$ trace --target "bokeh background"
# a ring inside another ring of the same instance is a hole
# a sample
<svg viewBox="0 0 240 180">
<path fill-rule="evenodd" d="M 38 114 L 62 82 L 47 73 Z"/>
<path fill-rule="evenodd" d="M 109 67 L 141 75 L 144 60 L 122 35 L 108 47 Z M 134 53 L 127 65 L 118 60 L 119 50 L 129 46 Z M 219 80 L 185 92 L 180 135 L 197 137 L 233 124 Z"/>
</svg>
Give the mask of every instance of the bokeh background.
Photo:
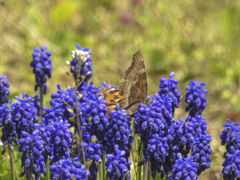
<svg viewBox="0 0 240 180">
<path fill-rule="evenodd" d="M 29 65 L 32 59 L 31 55 L 33 48 L 48 45 L 48 50 L 52 51 L 53 69 L 52 77 L 48 82 L 48 92 L 45 102 L 46 107 L 50 98 L 50 94 L 56 91 L 56 85 L 60 84 L 63 88 L 72 85 L 72 81 L 66 74 L 68 67 L 65 62 L 71 59 L 71 51 L 76 49 L 74 44 L 78 43 L 83 47 L 89 47 L 93 52 L 94 75 L 92 80 L 96 86 L 101 86 L 101 82 L 105 80 L 108 84 L 119 85 L 123 79 L 125 71 L 130 64 L 132 56 L 137 50 L 141 50 L 144 56 L 148 80 L 148 94 L 153 95 L 158 91 L 159 77 L 168 77 L 171 71 L 175 71 L 175 76 L 179 81 L 179 87 L 183 95 L 186 93 L 185 89 L 189 80 L 198 79 L 205 82 L 208 90 L 208 106 L 203 115 L 208 118 L 208 131 L 212 136 L 213 162 L 211 168 L 201 175 L 199 179 L 221 179 L 221 170 L 222 156 L 225 149 L 221 146 L 219 135 L 223 129 L 222 125 L 227 117 L 240 123 L 240 50 L 240 1 L 226 0 L 211 1 L 183 0 L 173 0 L 169 1 L 159 0 L 123 0 L 119 1 L 109 0 L 80 0 L 76 1 L 72 0 L 65 1 L 61 0 L 0 0 L 0 75 L 6 74 L 10 83 L 11 96 L 20 95 L 25 91 L 30 95 L 35 95 L 34 88 L 34 77 Z M 0 178 L 6 179 L 8 173 L 7 156 L 1 157 Z M 184 100 L 183 96 L 181 107 L 178 111 L 176 119 L 181 116 L 186 117 Z"/>
</svg>

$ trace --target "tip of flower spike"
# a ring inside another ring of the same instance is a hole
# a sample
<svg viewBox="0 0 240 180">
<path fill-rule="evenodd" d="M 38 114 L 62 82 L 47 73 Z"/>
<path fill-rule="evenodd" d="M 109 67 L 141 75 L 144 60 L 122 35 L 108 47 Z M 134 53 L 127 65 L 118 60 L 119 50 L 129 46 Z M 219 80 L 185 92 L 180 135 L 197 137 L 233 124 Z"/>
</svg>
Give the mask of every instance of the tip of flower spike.
<svg viewBox="0 0 240 180">
<path fill-rule="evenodd" d="M 116 109 L 119 110 L 120 108 L 120 106 L 118 102 L 116 105 Z"/>
<path fill-rule="evenodd" d="M 0 76 L 0 80 L 6 79 L 7 77 L 7 75 L 2 75 L 4 76 Z"/>
<path fill-rule="evenodd" d="M 74 50 L 74 52 L 73 50 L 71 54 L 73 58 L 79 58 L 80 56 L 84 56 L 88 55 L 88 52 L 86 51 L 78 50 Z"/>
<path fill-rule="evenodd" d="M 42 51 L 45 51 L 47 48 L 46 44 L 45 46 L 44 44 L 41 48 Z"/>
<path fill-rule="evenodd" d="M 169 78 L 172 78 L 175 74 L 175 72 L 171 72 L 169 76 Z"/>
<path fill-rule="evenodd" d="M 38 48 L 35 48 L 32 50 L 38 54 L 40 51 Z"/>
<path fill-rule="evenodd" d="M 58 91 L 59 90 L 61 90 L 61 88 L 60 84 L 57 84 Z"/>
<path fill-rule="evenodd" d="M 102 85 L 107 88 L 112 88 L 113 90 L 118 88 L 116 87 L 118 86 L 113 86 L 110 84 L 108 84 L 104 81 L 102 81 Z"/>
<path fill-rule="evenodd" d="M 80 48 L 82 47 L 77 43 L 75 46 L 79 49 L 82 50 L 84 48 Z"/>
</svg>

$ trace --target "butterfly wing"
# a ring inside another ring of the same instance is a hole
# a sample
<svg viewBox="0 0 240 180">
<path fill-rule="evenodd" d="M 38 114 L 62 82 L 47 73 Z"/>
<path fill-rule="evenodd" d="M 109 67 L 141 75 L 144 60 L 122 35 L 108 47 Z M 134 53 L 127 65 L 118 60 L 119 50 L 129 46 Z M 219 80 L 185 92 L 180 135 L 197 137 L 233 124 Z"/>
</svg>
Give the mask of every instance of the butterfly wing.
<svg viewBox="0 0 240 180">
<path fill-rule="evenodd" d="M 142 53 L 139 50 L 138 52 L 134 54 L 132 58 L 132 62 L 125 74 L 124 80 L 120 86 L 120 94 L 125 97 L 118 103 L 120 103 L 120 107 L 121 109 L 125 109 L 127 110 L 127 114 L 130 115 L 136 113 L 138 110 L 140 102 L 141 103 L 145 103 L 145 102 L 147 98 L 147 79 L 146 74 L 144 61 Z"/>
</svg>

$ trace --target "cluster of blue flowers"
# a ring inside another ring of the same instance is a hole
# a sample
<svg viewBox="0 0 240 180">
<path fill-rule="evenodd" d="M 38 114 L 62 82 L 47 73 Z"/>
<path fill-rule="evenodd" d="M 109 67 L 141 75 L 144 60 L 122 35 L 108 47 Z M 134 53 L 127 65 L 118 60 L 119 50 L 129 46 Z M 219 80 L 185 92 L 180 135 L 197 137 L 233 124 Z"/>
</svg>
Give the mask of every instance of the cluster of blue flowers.
<svg viewBox="0 0 240 180">
<path fill-rule="evenodd" d="M 226 158 L 222 165 L 223 167 L 222 174 L 223 172 L 223 178 L 227 180 L 234 179 L 239 179 L 240 177 L 240 127 L 238 123 L 231 122 L 228 118 L 227 120 L 227 124 L 222 125 L 225 127 L 220 137 L 222 141 L 222 145 L 225 145 L 226 147 L 226 152 L 224 153 L 224 157 Z"/>
<path fill-rule="evenodd" d="M 90 56 L 92 53 L 92 51 L 87 48 L 83 48 L 78 44 L 76 44 L 76 46 L 78 50 L 72 51 L 72 58 L 73 58 L 70 63 L 70 70 L 73 75 L 74 79 L 77 81 L 78 85 L 78 90 L 81 90 L 81 87 L 83 83 L 88 81 L 92 76 L 92 72 L 93 68 L 92 64 L 92 60 Z"/>
<path fill-rule="evenodd" d="M 119 146 L 118 145 L 114 145 L 115 153 L 113 154 L 107 154 L 106 156 L 108 160 L 105 165 L 106 166 L 107 176 L 110 180 L 120 180 L 125 179 L 126 176 L 129 179 L 131 179 L 129 168 L 128 166 L 132 165 L 130 164 L 132 163 L 125 158 L 125 153 L 127 153 L 123 150 L 119 150 Z"/>
<path fill-rule="evenodd" d="M 54 163 L 63 158 L 70 158 L 70 152 L 67 150 L 72 148 L 72 134 L 69 128 L 70 126 L 71 125 L 67 122 L 69 121 L 54 121 L 56 122 L 52 122 L 48 125 L 40 127 L 41 135 L 44 139 L 47 145 L 45 147 L 46 152 L 49 156 L 49 161 L 50 159 L 51 164 Z"/>
<path fill-rule="evenodd" d="M 130 153 L 130 151 L 132 148 L 132 143 L 134 138 L 133 138 L 131 125 L 130 121 L 131 119 L 127 117 L 127 115 L 126 110 L 118 110 L 119 109 L 119 105 L 117 104 L 117 111 L 111 111 L 111 118 L 110 123 L 107 129 L 106 130 L 103 143 L 103 148 L 106 153 L 113 153 L 114 151 L 115 145 L 119 145 L 117 146 L 120 147 L 120 150 L 124 150 L 126 153 L 126 157 L 129 157 Z"/>
<path fill-rule="evenodd" d="M 160 96 L 164 94 L 168 96 L 172 101 L 172 107 L 174 113 L 174 108 L 178 108 L 180 104 L 180 100 L 182 97 L 181 93 L 178 90 L 178 80 L 173 78 L 173 77 L 175 74 L 175 72 L 171 72 L 168 80 L 165 78 L 161 78 L 160 81 L 161 83 L 159 87 L 161 89 L 158 92 L 158 93 Z"/>
<path fill-rule="evenodd" d="M 163 178 L 165 174 L 164 170 L 162 169 L 161 168 L 161 167 L 166 160 L 166 156 L 167 157 L 169 152 L 168 151 L 169 147 L 167 142 L 167 138 L 165 137 L 164 136 L 165 132 L 163 131 L 158 134 L 160 135 L 156 134 L 152 135 L 152 140 L 151 138 L 148 142 L 148 146 L 146 150 L 148 155 L 149 155 L 149 159 L 151 163 L 152 176 L 155 177 L 156 177 L 156 173 L 159 172 L 161 173 L 161 178 Z"/>
<path fill-rule="evenodd" d="M 208 90 L 204 89 L 205 84 L 204 82 L 200 84 L 198 80 L 194 81 L 189 82 L 189 87 L 185 88 L 189 91 L 186 95 L 185 101 L 188 105 L 186 107 L 186 111 L 190 111 L 189 114 L 189 115 L 193 116 L 196 114 L 201 114 L 204 109 L 206 108 L 207 104 L 207 98 L 205 97 L 205 93 L 207 93 L 207 91 Z"/>
<path fill-rule="evenodd" d="M 150 164 L 152 176 L 156 177 L 159 172 L 162 179 L 165 175 L 170 179 L 196 179 L 206 169 L 210 168 L 212 150 L 210 146 L 211 137 L 206 130 L 207 123 L 206 118 L 202 117 L 202 112 L 206 107 L 207 99 L 204 95 L 208 92 L 204 88 L 205 82 L 199 85 L 199 81 L 190 81 L 185 100 L 187 104 L 186 111 L 189 111 L 189 115 L 185 120 L 181 117 L 177 122 L 174 118 L 175 111 L 180 105 L 181 94 L 178 89 L 178 80 L 173 78 L 175 73 L 171 72 L 168 79 L 160 78 L 160 89 L 151 99 L 151 104 L 140 104 L 138 112 L 130 117 L 125 110 L 116 105 L 116 110 L 108 111 L 106 100 L 100 94 L 101 89 L 88 82 L 92 75 L 92 61 L 91 57 L 92 51 L 77 44 L 77 50 L 72 52 L 72 60 L 68 63 L 75 82 L 75 87 L 70 87 L 66 90 L 57 85 L 57 92 L 51 94 L 50 107 L 42 107 L 42 96 L 40 91 L 41 103 L 38 96 L 30 97 L 24 92 L 22 98 L 15 97 L 16 102 L 9 101 L 7 96 L 11 93 L 8 89 L 9 85 L 5 76 L 0 77 L 0 126 L 2 130 L 1 138 L 5 148 L 7 143 L 20 145 L 18 150 L 22 153 L 22 175 L 26 175 L 27 179 L 40 179 L 41 175 L 47 173 L 46 165 L 50 163 L 51 179 L 97 179 L 100 165 L 106 167 L 106 178 L 113 180 L 131 179 L 130 172 L 131 164 L 129 160 L 134 138 L 132 134 L 131 119 L 134 118 L 134 130 L 141 140 L 139 151 L 143 150 L 143 157 L 139 165 Z M 32 65 L 36 80 L 35 90 L 43 88 L 43 94 L 46 94 L 47 87 L 46 83 L 47 77 L 51 77 L 52 68 L 50 56 L 52 52 L 46 51 L 47 47 L 43 46 L 40 50 L 34 48 Z M 239 136 L 235 134 L 240 130 L 235 128 L 236 124 L 230 124 L 222 135 L 222 141 L 227 144 L 227 152 L 224 172 L 230 169 L 231 175 L 235 173 L 238 178 L 238 168 L 229 167 L 229 163 L 239 164 Z M 117 88 L 112 86 L 103 82 L 104 88 Z M 103 164 L 105 155 L 108 161 Z"/>
<path fill-rule="evenodd" d="M 168 179 L 171 180 L 177 180 L 175 179 L 183 180 L 181 179 L 188 180 L 197 180 L 198 178 L 197 171 L 198 167 L 198 163 L 194 162 L 193 157 L 191 156 L 187 156 L 187 157 L 183 159 L 182 155 L 179 152 L 177 155 L 177 159 L 178 158 L 173 166 L 172 171 L 168 176 Z"/>
<path fill-rule="evenodd" d="M 51 175 L 51 179 L 69 180 L 70 180 L 73 178 L 81 180 L 81 179 L 85 179 L 85 174 L 87 173 L 89 176 L 89 171 L 87 171 L 86 173 L 84 165 L 79 162 L 78 159 L 79 158 L 71 158 L 67 159 L 62 159 L 57 162 L 54 164 L 50 166 L 50 171 L 54 172 Z"/>
<path fill-rule="evenodd" d="M 143 145 L 143 160 L 140 165 L 149 161 L 152 172 L 152 176 L 156 178 L 156 172 L 160 173 L 162 178 L 166 174 L 170 174 L 175 170 L 173 169 L 179 162 L 177 155 L 186 158 L 190 155 L 188 159 L 194 162 L 196 168 L 194 177 L 190 176 L 187 178 L 194 179 L 204 170 L 210 168 L 210 164 L 211 160 L 210 156 L 212 153 L 210 146 L 211 136 L 207 134 L 206 129 L 207 122 L 205 118 L 200 115 L 206 107 L 207 98 L 205 96 L 206 91 L 204 88 L 205 83 L 198 85 L 198 81 L 192 81 L 188 84 L 191 87 L 187 87 L 186 100 L 187 106 L 186 111 L 190 111 L 188 116 L 185 121 L 182 117 L 177 121 L 174 120 L 174 115 L 175 109 L 179 107 L 180 103 L 181 94 L 178 90 L 178 81 L 172 77 L 176 74 L 173 72 L 169 74 L 169 79 L 161 78 L 160 81 L 160 91 L 152 97 L 152 101 L 150 105 L 140 104 L 139 112 L 135 116 L 135 120 L 134 125 L 135 131 L 141 139 L 141 145 Z M 172 174 L 171 178 L 174 179 L 176 176 Z"/>
<path fill-rule="evenodd" d="M 50 78 L 51 78 L 52 66 L 52 61 L 50 57 L 53 54 L 49 51 L 44 52 L 47 48 L 47 46 L 43 45 L 40 50 L 36 48 L 34 49 L 32 54 L 33 58 L 33 60 L 30 65 L 33 69 L 33 72 L 35 75 L 36 80 L 35 91 L 37 91 L 38 87 L 43 87 L 43 94 L 46 94 L 47 90 L 47 84 L 46 86 L 47 77 Z"/>
<path fill-rule="evenodd" d="M 7 80 L 6 81 L 7 77 L 6 75 L 2 75 L 4 76 L 0 76 L 0 105 L 5 104 L 3 103 L 8 103 L 8 101 L 9 101 L 7 96 L 11 95 L 10 94 L 10 90 L 7 88 L 9 88 L 9 84 Z"/>
<path fill-rule="evenodd" d="M 40 179 L 41 173 L 46 174 L 45 163 L 42 153 L 44 150 L 44 146 L 45 142 L 41 136 L 40 135 L 40 131 L 37 129 L 31 133 L 25 132 L 27 131 L 22 131 L 22 136 L 24 136 L 18 140 L 20 141 L 18 141 L 20 145 L 18 150 L 20 151 L 18 152 L 23 152 L 22 155 L 22 175 L 27 174 L 27 179 Z"/>
</svg>

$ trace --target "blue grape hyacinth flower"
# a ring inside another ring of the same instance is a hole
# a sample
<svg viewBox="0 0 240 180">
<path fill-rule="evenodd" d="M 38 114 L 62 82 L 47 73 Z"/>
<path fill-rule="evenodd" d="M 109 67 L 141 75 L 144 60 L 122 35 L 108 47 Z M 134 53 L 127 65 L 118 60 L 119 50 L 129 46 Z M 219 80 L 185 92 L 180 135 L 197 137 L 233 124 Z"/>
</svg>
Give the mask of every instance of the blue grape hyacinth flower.
<svg viewBox="0 0 240 180">
<path fill-rule="evenodd" d="M 212 159 L 211 159 L 210 155 L 212 154 L 212 150 L 210 146 L 210 143 L 212 139 L 210 135 L 206 134 L 204 134 L 197 137 L 195 138 L 192 149 L 192 153 L 194 157 L 194 161 L 198 163 L 199 163 L 198 171 L 198 175 L 206 169 L 208 169 L 210 168 Z"/>
<path fill-rule="evenodd" d="M 38 119 L 37 113 L 38 115 L 38 110 L 35 106 L 35 104 L 32 97 L 28 97 L 25 92 L 23 94 L 22 98 L 15 96 L 15 99 L 18 101 L 11 105 L 11 109 L 12 119 L 15 123 L 15 127 L 18 138 L 21 138 L 22 136 L 22 131 L 25 131 L 29 133 L 32 133 L 34 129 L 34 123 L 37 123 Z"/>
<path fill-rule="evenodd" d="M 178 89 L 178 80 L 173 78 L 173 77 L 175 74 L 175 72 L 171 72 L 168 80 L 166 78 L 162 78 L 160 79 L 160 83 L 161 83 L 159 87 L 161 89 L 158 92 L 159 95 L 165 95 L 169 96 L 172 100 L 172 105 L 173 111 L 174 113 L 174 109 L 179 107 L 180 103 L 180 98 L 181 100 L 182 96 L 179 90 Z"/>
<path fill-rule="evenodd" d="M 44 146 L 45 142 L 41 136 L 40 135 L 40 131 L 36 128 L 31 134 L 25 131 L 22 131 L 22 138 L 18 140 L 20 145 L 19 147 L 19 151 L 22 152 L 22 166 L 21 164 L 22 170 L 22 177 L 26 172 L 27 179 L 39 179 L 41 175 L 41 173 L 46 174 L 45 163 L 44 158 L 42 154 L 44 150 Z"/>
<path fill-rule="evenodd" d="M 92 63 L 92 59 L 90 55 L 92 54 L 92 51 L 87 48 L 83 48 L 78 44 L 76 44 L 77 50 L 72 51 L 72 58 L 73 58 L 69 64 L 70 64 L 70 71 L 73 75 L 74 79 L 77 81 L 78 86 L 78 90 L 81 90 L 81 87 L 83 83 L 88 81 L 92 76 L 92 72 L 93 68 Z"/>
<path fill-rule="evenodd" d="M 172 154 L 174 160 L 175 158 L 175 157 L 177 153 L 181 153 L 184 157 L 186 157 L 190 150 L 193 142 L 194 140 L 194 135 L 189 131 L 188 130 L 187 122 L 182 119 L 184 118 L 179 118 L 179 121 L 177 121 L 174 123 L 172 125 L 168 130 L 168 141 L 172 150 L 171 156 Z"/>
<path fill-rule="evenodd" d="M 168 138 L 164 137 L 165 132 L 163 131 L 158 134 L 156 134 L 152 135 L 152 140 L 151 138 L 148 142 L 148 145 L 146 150 L 149 157 L 150 163 L 150 167 L 152 171 L 152 177 L 156 177 L 156 173 L 158 172 L 161 173 L 161 177 L 163 178 L 165 174 L 164 170 L 162 169 L 163 163 L 164 163 L 169 152 L 168 151 L 169 147 L 168 146 L 167 139 Z"/>
<path fill-rule="evenodd" d="M 125 151 L 123 150 L 124 151 L 119 150 L 119 146 L 117 145 L 114 146 L 115 152 L 114 154 L 107 154 L 106 156 L 108 160 L 107 161 L 105 164 L 107 173 L 107 178 L 109 178 L 111 180 L 120 180 L 125 179 L 126 176 L 129 180 L 131 179 L 129 167 L 131 164 L 131 162 L 126 160 L 125 155 Z"/>
<path fill-rule="evenodd" d="M 228 124 L 225 124 L 222 126 L 226 128 L 223 130 L 221 136 L 220 134 L 220 138 L 222 141 L 222 145 L 225 145 L 226 143 L 226 147 L 227 153 L 229 153 L 231 152 L 230 148 L 232 145 L 235 149 L 240 150 L 240 127 L 238 123 L 231 122 L 228 118 L 227 121 Z"/>
<path fill-rule="evenodd" d="M 193 161 L 193 157 L 191 156 L 187 156 L 186 158 L 182 158 L 182 156 L 179 152 L 177 155 L 178 158 L 173 166 L 171 174 L 168 175 L 168 179 L 171 180 L 197 180 L 198 178 L 197 171 L 198 165 L 197 163 Z"/>
<path fill-rule="evenodd" d="M 87 163 L 91 163 L 90 167 L 89 165 L 90 176 L 89 174 L 89 179 L 95 179 L 97 178 L 98 166 L 98 165 L 102 163 L 101 155 L 102 155 L 101 147 L 102 145 L 98 142 L 100 141 L 96 141 L 96 137 L 94 136 L 90 136 L 89 132 L 85 131 L 82 132 L 83 138 L 83 146 L 85 154 L 85 159 Z M 78 156 L 78 160 L 83 163 L 83 153 L 82 149 L 80 149 L 80 153 Z M 93 142 L 90 141 L 94 140 L 93 141 Z M 81 143 L 80 144 L 81 146 Z"/>
<path fill-rule="evenodd" d="M 204 82 L 200 84 L 198 80 L 194 81 L 190 81 L 189 83 L 189 87 L 188 87 L 185 89 L 189 92 L 186 93 L 185 103 L 187 103 L 186 110 L 186 111 L 190 111 L 189 114 L 191 116 L 193 116 L 197 114 L 201 114 L 204 109 L 206 108 L 207 104 L 207 99 L 205 95 L 208 92 L 206 91 L 208 90 L 204 89 L 205 83 L 206 82 Z"/>
<path fill-rule="evenodd" d="M 228 118 L 227 120 L 227 124 L 224 124 L 223 127 L 225 127 L 225 128 L 220 136 L 220 137 L 222 141 L 222 145 L 226 145 L 226 151 L 224 154 L 225 161 L 224 161 L 222 165 L 223 167 L 222 173 L 225 180 L 238 179 L 240 178 L 240 127 L 238 123 L 231 122 Z"/>
<path fill-rule="evenodd" d="M 108 127 L 107 128 L 105 135 L 104 134 L 103 148 L 106 153 L 113 153 L 115 148 L 115 145 L 118 145 L 120 149 L 125 151 L 126 152 L 126 156 L 129 157 L 130 151 L 131 148 L 132 150 L 132 143 L 134 138 L 132 134 L 131 122 L 130 121 L 131 119 L 127 117 L 127 115 L 126 110 L 122 109 L 124 110 L 119 110 L 115 111 L 115 110 L 110 111 L 111 115 L 110 123 Z M 119 104 L 118 105 L 117 103 L 116 108 L 119 109 Z"/>
<path fill-rule="evenodd" d="M 69 158 L 67 159 L 62 159 L 50 166 L 50 171 L 52 171 L 51 175 L 51 179 L 68 180 L 74 179 L 81 180 L 85 180 L 85 174 L 87 173 L 88 177 L 90 174 L 88 169 L 86 173 L 85 170 L 85 166 L 79 162 L 78 163 L 78 158 Z"/>
<path fill-rule="evenodd" d="M 11 95 L 10 94 L 10 90 L 7 88 L 9 88 L 9 84 L 7 80 L 6 81 L 7 77 L 6 75 L 2 75 L 4 76 L 0 76 L 0 105 L 4 103 L 8 103 L 8 101 L 9 101 L 7 96 Z"/>
<path fill-rule="evenodd" d="M 68 149 L 72 150 L 72 134 L 69 128 L 71 126 L 70 125 L 67 120 L 63 121 L 58 121 L 52 122 L 48 125 L 44 127 L 40 128 L 40 129 L 42 133 L 42 137 L 43 137 L 50 148 L 50 153 L 49 151 L 50 157 L 49 157 L 51 164 L 60 160 L 61 159 L 70 157 L 70 153 L 69 153 Z"/>
<path fill-rule="evenodd" d="M 156 93 L 152 99 L 152 103 L 148 106 L 144 104 L 140 104 L 139 108 L 139 112 L 134 115 L 135 118 L 134 123 L 134 127 L 135 131 L 141 139 L 142 142 L 145 150 L 147 148 L 148 140 L 152 138 L 152 134 L 158 134 L 163 130 L 167 130 L 174 121 L 174 119 L 172 109 L 172 99 L 165 95 L 158 96 L 160 95 Z"/>
<path fill-rule="evenodd" d="M 37 91 L 38 87 L 43 87 L 43 94 L 46 94 L 47 90 L 47 84 L 46 86 L 47 77 L 50 78 L 51 78 L 52 66 L 52 61 L 50 57 L 52 55 L 51 51 L 45 51 L 47 48 L 46 44 L 39 49 L 35 48 L 33 51 L 32 56 L 33 56 L 33 60 L 30 65 L 33 69 L 33 73 L 35 74 L 36 85 L 35 86 L 35 91 Z"/>
<path fill-rule="evenodd" d="M 232 145 L 230 148 L 230 153 L 226 154 L 226 158 L 222 165 L 223 167 L 222 171 L 223 177 L 225 180 L 240 179 L 240 150 L 236 150 Z"/>
<path fill-rule="evenodd" d="M 1 139 L 3 144 L 4 149 L 3 153 L 5 152 L 6 148 L 7 142 L 11 144 L 14 142 L 16 143 L 14 144 L 18 144 L 17 138 L 16 127 L 16 123 L 13 121 L 11 113 L 11 107 L 6 104 L 2 104 L 0 107 L 0 126 L 2 129 Z M 10 101 L 10 106 L 12 103 L 12 101 Z"/>
</svg>

